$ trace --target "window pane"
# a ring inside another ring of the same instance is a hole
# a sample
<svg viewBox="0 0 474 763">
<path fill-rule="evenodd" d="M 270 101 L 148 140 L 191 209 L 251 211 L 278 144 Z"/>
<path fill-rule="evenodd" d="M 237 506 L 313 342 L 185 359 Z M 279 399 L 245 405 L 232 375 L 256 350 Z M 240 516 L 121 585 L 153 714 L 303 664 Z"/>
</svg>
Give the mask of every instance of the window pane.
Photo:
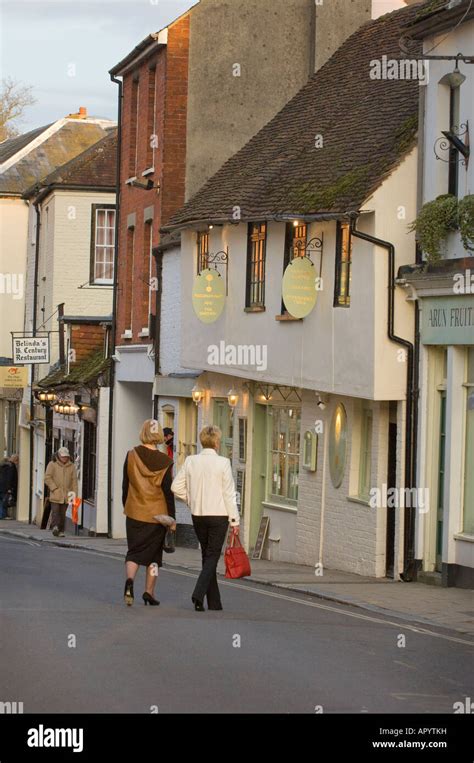
<svg viewBox="0 0 474 763">
<path fill-rule="evenodd" d="M 97 210 L 96 225 L 98 227 L 105 227 L 106 223 L 106 210 Z"/>
<path fill-rule="evenodd" d="M 467 387 L 466 435 L 465 477 L 464 482 L 464 503 L 463 532 L 474 535 L 474 387 Z M 468 383 L 474 384 L 474 349 L 468 350 Z"/>
</svg>

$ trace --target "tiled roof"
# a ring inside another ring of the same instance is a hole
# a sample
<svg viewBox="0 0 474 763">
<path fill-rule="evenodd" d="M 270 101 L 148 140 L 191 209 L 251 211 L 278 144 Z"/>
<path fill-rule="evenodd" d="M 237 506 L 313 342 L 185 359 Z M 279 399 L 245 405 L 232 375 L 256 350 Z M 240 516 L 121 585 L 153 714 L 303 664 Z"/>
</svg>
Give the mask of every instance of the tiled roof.
<svg viewBox="0 0 474 763">
<path fill-rule="evenodd" d="M 116 183 L 117 141 L 117 130 L 114 129 L 102 139 L 43 179 L 41 183 L 42 188 L 54 186 L 77 187 L 89 187 L 109 189 L 115 189 Z M 26 197 L 34 192 L 35 185 L 25 193 Z"/>
<path fill-rule="evenodd" d="M 370 61 L 401 57 L 399 42 L 404 26 L 415 18 L 419 5 L 386 15 L 359 28 L 276 116 L 216 173 L 186 205 L 173 216 L 164 231 L 200 221 L 235 221 L 235 207 L 240 208 L 240 220 L 270 219 L 276 215 L 342 214 L 349 210 L 359 210 L 366 200 L 415 144 L 418 116 L 419 82 L 415 80 L 370 79 Z M 318 136 L 322 137 L 323 145 L 319 148 Z"/>
<path fill-rule="evenodd" d="M 69 386 L 73 387 L 91 383 L 97 379 L 99 375 L 105 372 L 110 368 L 111 360 L 104 357 L 103 352 L 101 351 L 93 354 L 70 368 L 69 375 L 64 368 L 58 368 L 53 370 L 37 384 L 38 388 L 54 388 L 60 386 L 64 388 Z"/>
<path fill-rule="evenodd" d="M 106 129 L 98 123 L 76 120 L 68 120 L 56 131 L 25 155 L 2 172 L 0 166 L 0 193 L 22 194 L 33 185 L 38 184 L 55 170 L 69 161 L 103 138 L 107 133 Z M 28 140 L 25 144 L 17 143 L 16 153 L 26 146 L 32 140 Z M 10 154 L 10 159 L 15 154 Z M 47 128 L 41 128 L 42 132 Z M 21 139 L 10 139 L 16 141 Z"/>
<path fill-rule="evenodd" d="M 0 165 L 8 159 L 21 150 L 37 138 L 51 126 L 51 124 L 37 128 L 27 133 L 10 138 L 0 143 Z"/>
</svg>

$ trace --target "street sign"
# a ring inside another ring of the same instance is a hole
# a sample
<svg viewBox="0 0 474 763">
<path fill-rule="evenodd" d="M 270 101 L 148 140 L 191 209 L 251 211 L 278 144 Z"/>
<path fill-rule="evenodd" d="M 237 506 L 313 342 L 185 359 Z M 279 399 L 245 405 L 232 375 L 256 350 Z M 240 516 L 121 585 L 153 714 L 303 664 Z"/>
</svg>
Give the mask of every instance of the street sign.
<svg viewBox="0 0 474 763">
<path fill-rule="evenodd" d="M 24 364 L 28 365 L 35 364 L 48 364 L 50 361 L 49 336 L 23 337 L 17 337 L 13 336 L 13 360 L 14 364 Z"/>
<path fill-rule="evenodd" d="M 13 389 L 26 388 L 28 381 L 28 368 L 9 366 L 5 367 L 0 367 L 0 388 Z"/>
</svg>

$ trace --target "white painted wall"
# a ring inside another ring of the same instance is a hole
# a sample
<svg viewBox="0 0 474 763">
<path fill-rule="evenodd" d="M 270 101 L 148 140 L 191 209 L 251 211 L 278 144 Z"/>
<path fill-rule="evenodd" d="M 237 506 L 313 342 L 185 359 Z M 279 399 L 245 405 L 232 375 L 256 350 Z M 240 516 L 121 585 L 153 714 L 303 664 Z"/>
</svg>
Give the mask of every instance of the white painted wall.
<svg viewBox="0 0 474 763">
<path fill-rule="evenodd" d="M 438 84 L 443 76 L 453 71 L 455 67 L 455 61 L 444 61 L 430 61 L 429 82 L 426 91 L 426 101 L 424 127 L 425 155 L 423 179 L 423 201 L 427 202 L 448 191 L 448 164 L 436 159 L 433 149 L 436 140 L 442 136 L 441 131 L 449 129 L 449 86 Z M 455 55 L 461 51 L 472 51 L 474 38 L 474 20 L 463 24 L 453 34 L 444 34 L 425 40 L 424 48 L 427 52 L 437 44 L 436 55 Z M 459 69 L 467 78 L 460 89 L 460 125 L 469 122 L 471 129 L 474 122 L 474 75 L 473 66 L 459 62 Z M 459 198 L 474 193 L 474 163 L 471 159 L 467 168 L 460 164 L 459 169 Z M 454 232 L 448 236 L 445 256 L 453 258 L 466 256 L 459 234 Z M 447 157 L 447 152 L 437 151 L 442 156 Z"/>
<path fill-rule="evenodd" d="M 313 313 L 302 322 L 278 322 L 275 318 L 280 314 L 285 232 L 285 223 L 270 222 L 268 226 L 266 288 L 266 312 L 249 314 L 244 311 L 246 270 L 247 226 L 243 224 L 214 229 L 211 233 L 210 250 L 215 251 L 229 247 L 229 293 L 223 315 L 213 325 L 204 325 L 197 319 L 192 306 L 192 291 L 196 269 L 196 234 L 187 230 L 182 235 L 181 277 L 183 315 L 181 362 L 183 366 L 304 388 L 370 399 L 402 400 L 406 393 L 406 364 L 398 359 L 398 347 L 387 338 L 387 255 L 385 251 L 357 239 L 353 241 L 352 291 L 350 308 L 334 308 L 335 243 L 336 225 L 331 222 L 310 225 L 308 237 L 324 235 L 323 286 Z M 415 261 L 414 235 L 407 233 L 407 224 L 416 216 L 416 156 L 414 151 L 384 183 L 364 207 L 376 213 L 360 217 L 359 229 L 394 242 L 397 248 L 397 267 Z M 211 366 L 208 361 L 209 347 L 222 342 L 234 345 L 264 345 L 268 347 L 268 369 L 264 371 L 249 367 Z M 413 314 L 403 292 L 397 296 L 397 330 L 402 337 L 413 339 Z M 404 221 L 397 220 L 397 208 L 402 205 L 407 209 Z M 319 275 L 319 255 L 312 257 Z"/>
<path fill-rule="evenodd" d="M 12 352 L 11 331 L 22 331 L 24 320 L 26 277 L 26 249 L 28 222 L 28 204 L 20 198 L 1 197 L 0 203 L 0 356 L 11 358 Z M 9 275 L 10 279 L 4 279 Z"/>
</svg>

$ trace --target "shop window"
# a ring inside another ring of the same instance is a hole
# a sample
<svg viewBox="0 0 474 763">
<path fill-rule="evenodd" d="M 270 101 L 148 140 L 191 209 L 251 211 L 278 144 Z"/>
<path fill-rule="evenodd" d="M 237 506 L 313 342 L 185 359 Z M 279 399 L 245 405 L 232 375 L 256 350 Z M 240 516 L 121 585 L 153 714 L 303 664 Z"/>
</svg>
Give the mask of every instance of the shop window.
<svg viewBox="0 0 474 763">
<path fill-rule="evenodd" d="M 267 410 L 268 424 L 267 429 L 269 437 L 269 481 L 267 485 L 267 500 L 274 503 L 296 505 L 298 498 L 300 446 L 301 410 L 294 408 L 268 406 Z"/>
<path fill-rule="evenodd" d="M 239 441 L 239 459 L 242 463 L 246 461 L 247 435 L 247 419 L 242 417 L 238 419 L 239 429 L 238 433 Z"/>
<path fill-rule="evenodd" d="M 214 403 L 214 424 L 220 428 L 222 432 L 220 455 L 229 458 L 232 462 L 233 456 L 233 435 L 234 431 L 233 426 L 233 418 L 231 410 L 227 400 L 216 400 Z"/>
<path fill-rule="evenodd" d="M 370 496 L 371 484 L 372 439 L 373 425 L 373 415 L 371 410 L 363 408 L 361 415 L 361 430 L 360 453 L 359 478 L 359 496 L 361 499 L 368 500 Z"/>
<path fill-rule="evenodd" d="M 249 224 L 248 237 L 247 272 L 246 289 L 246 309 L 264 309 L 265 305 L 265 289 L 266 255 L 267 227 L 266 223 Z"/>
<path fill-rule="evenodd" d="M 350 307 L 350 302 L 351 273 L 352 259 L 352 244 L 350 226 L 348 223 L 337 222 L 336 245 L 335 289 L 334 307 Z"/>
<path fill-rule="evenodd" d="M 196 455 L 197 451 L 197 439 L 198 435 L 197 430 L 198 424 L 197 407 L 192 400 L 180 400 L 179 419 L 178 421 L 179 435 L 177 465 L 178 470 L 188 456 Z"/>
<path fill-rule="evenodd" d="M 333 415 L 329 435 L 329 462 L 331 478 L 334 487 L 339 488 L 343 482 L 346 464 L 347 446 L 347 416 L 345 408 L 342 404 L 338 404 Z"/>
<path fill-rule="evenodd" d="M 94 501 L 95 497 L 96 479 L 96 426 L 90 422 L 84 421 L 84 439 L 83 446 L 84 450 L 83 473 L 83 499 L 90 501 Z"/>
<path fill-rule="evenodd" d="M 474 348 L 470 348 L 468 352 L 467 396 L 466 425 L 465 464 L 464 473 L 464 492 L 463 531 L 470 535 L 474 535 Z"/>
</svg>

